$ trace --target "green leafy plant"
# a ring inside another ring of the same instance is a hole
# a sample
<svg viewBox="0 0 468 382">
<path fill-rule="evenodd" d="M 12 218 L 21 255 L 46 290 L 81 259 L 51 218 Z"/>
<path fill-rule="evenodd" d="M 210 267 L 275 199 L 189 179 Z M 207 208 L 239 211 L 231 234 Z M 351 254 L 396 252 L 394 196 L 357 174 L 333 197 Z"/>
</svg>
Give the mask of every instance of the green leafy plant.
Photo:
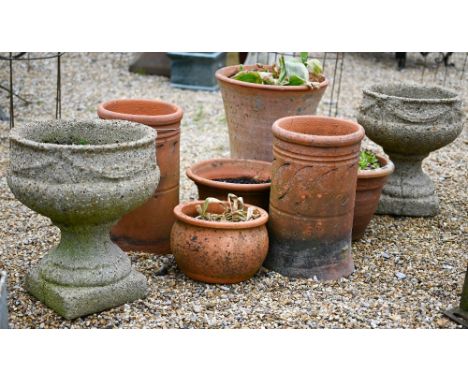
<svg viewBox="0 0 468 382">
<path fill-rule="evenodd" d="M 309 59 L 307 52 L 301 52 L 299 57 L 291 57 L 285 58 L 284 54 L 279 57 L 278 65 L 275 64 L 268 68 L 261 64 L 256 64 L 256 68 L 249 70 L 245 70 L 241 64 L 239 70 L 232 78 L 240 81 L 258 84 L 270 85 L 289 86 L 307 85 L 312 88 L 318 88 L 324 79 L 323 72 L 323 68 L 319 60 L 315 59 Z"/>
<path fill-rule="evenodd" d="M 254 207 L 247 207 L 244 205 L 243 198 L 230 193 L 228 195 L 227 202 L 223 202 L 215 198 L 211 197 L 206 198 L 203 204 L 197 205 L 196 208 L 198 215 L 196 219 L 211 221 L 217 221 L 240 222 L 252 220 L 259 218 L 261 215 L 259 210 Z M 223 206 L 224 210 L 222 213 L 212 213 L 208 212 L 208 208 L 211 203 L 219 203 Z"/>
<path fill-rule="evenodd" d="M 359 160 L 359 169 L 362 170 L 370 170 L 380 168 L 380 163 L 378 159 L 374 153 L 370 151 L 366 150 L 362 150 L 360 151 Z"/>
</svg>

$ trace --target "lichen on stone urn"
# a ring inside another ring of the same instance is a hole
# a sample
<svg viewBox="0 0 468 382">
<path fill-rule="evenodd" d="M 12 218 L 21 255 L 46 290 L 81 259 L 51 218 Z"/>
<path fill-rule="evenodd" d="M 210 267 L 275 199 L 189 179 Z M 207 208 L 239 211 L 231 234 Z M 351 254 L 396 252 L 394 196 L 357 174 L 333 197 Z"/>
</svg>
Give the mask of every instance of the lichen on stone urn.
<svg viewBox="0 0 468 382">
<path fill-rule="evenodd" d="M 438 214 L 439 204 L 432 180 L 422 170 L 422 161 L 432 152 L 452 142 L 461 133 L 463 126 L 461 100 L 454 91 L 438 86 L 430 86 L 403 82 L 390 84 L 377 84 L 363 90 L 363 100 L 359 110 L 358 121 L 364 128 L 368 137 L 383 147 L 395 165 L 395 171 L 390 177 L 382 192 L 377 213 L 408 216 L 432 216 Z"/>
<path fill-rule="evenodd" d="M 128 256 L 110 240 L 109 229 L 122 215 L 144 203 L 152 194 L 159 181 L 159 170 L 154 161 L 156 132 L 147 126 L 125 121 L 45 121 L 29 123 L 12 130 L 10 136 L 10 166 L 7 178 L 8 184 L 15 197 L 31 209 L 49 218 L 62 231 L 59 245 L 43 258 L 27 277 L 26 286 L 29 292 L 64 317 L 70 319 L 100 311 L 144 297 L 147 289 L 146 280 L 142 274 L 132 270 Z"/>
</svg>

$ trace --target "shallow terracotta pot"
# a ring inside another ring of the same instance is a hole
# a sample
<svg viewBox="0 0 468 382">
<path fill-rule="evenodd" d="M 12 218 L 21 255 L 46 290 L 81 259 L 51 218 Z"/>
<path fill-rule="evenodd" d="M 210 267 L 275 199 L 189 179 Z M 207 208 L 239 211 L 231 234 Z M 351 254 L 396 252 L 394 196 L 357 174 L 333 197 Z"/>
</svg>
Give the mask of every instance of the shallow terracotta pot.
<svg viewBox="0 0 468 382">
<path fill-rule="evenodd" d="M 357 240 L 361 239 L 378 206 L 381 193 L 389 175 L 393 173 L 394 169 L 394 164 L 388 159 L 380 155 L 376 155 L 381 166 L 380 168 L 372 170 L 359 170 L 358 175 L 356 191 L 356 196 L 353 223 L 352 240 Z"/>
<path fill-rule="evenodd" d="M 272 180 L 270 196 L 270 219 L 269 223 L 270 249 L 264 265 L 268 268 L 287 276 L 313 278 L 320 280 L 330 280 L 351 274 L 354 268 L 351 252 L 351 239 L 360 143 L 365 134 L 363 128 L 356 123 L 341 119 L 317 116 L 294 116 L 280 119 L 273 124 L 274 143 L 273 148 L 275 159 L 272 166 Z"/>
<path fill-rule="evenodd" d="M 217 181 L 213 179 L 229 179 L 245 177 L 261 180 L 271 180 L 271 162 L 239 159 L 211 159 L 194 164 L 188 169 L 186 173 L 189 178 L 194 181 L 197 186 L 200 200 L 204 200 L 208 197 L 214 197 L 225 201 L 229 192 L 243 198 L 244 202 L 250 204 L 260 207 L 267 210 L 269 203 L 270 182 L 259 184 L 240 184 Z"/>
<path fill-rule="evenodd" d="M 294 115 L 306 115 L 315 114 L 318 105 L 328 85 L 328 80 L 324 80 L 318 89 L 312 89 L 307 86 L 279 86 L 248 83 L 229 78 L 238 73 L 240 66 L 227 66 L 216 71 L 216 77 L 219 83 L 223 99 L 229 132 L 231 158 L 254 159 L 268 161 L 273 161 L 272 146 L 272 136 L 271 127 L 274 121 L 282 117 Z M 254 69 L 255 65 L 246 65 L 245 69 Z"/>
<path fill-rule="evenodd" d="M 125 215 L 112 229 L 111 234 L 112 239 L 125 251 L 140 251 L 158 254 L 170 253 L 170 230 L 175 220 L 172 211 L 179 202 L 180 154 L 180 124 L 183 114 L 181 108 L 177 105 L 157 100 L 143 99 L 122 99 L 118 100 L 112 100 L 99 105 L 97 113 L 101 119 L 116 119 L 133 121 L 153 127 L 157 130 L 156 147 L 156 161 L 161 173 L 160 182 L 153 197 L 142 206 Z"/>
<path fill-rule="evenodd" d="M 257 219 L 246 222 L 212 222 L 195 219 L 197 205 L 203 203 L 202 201 L 194 201 L 179 205 L 173 210 L 177 220 L 172 228 L 171 237 L 171 248 L 177 263 L 182 272 L 194 280 L 210 283 L 220 283 L 224 284 L 237 283 L 251 278 L 260 268 L 266 256 L 268 249 L 268 235 L 266 227 L 268 213 L 260 208 L 261 216 Z M 210 204 L 209 212 L 222 212 L 222 206 L 218 204 Z"/>
</svg>

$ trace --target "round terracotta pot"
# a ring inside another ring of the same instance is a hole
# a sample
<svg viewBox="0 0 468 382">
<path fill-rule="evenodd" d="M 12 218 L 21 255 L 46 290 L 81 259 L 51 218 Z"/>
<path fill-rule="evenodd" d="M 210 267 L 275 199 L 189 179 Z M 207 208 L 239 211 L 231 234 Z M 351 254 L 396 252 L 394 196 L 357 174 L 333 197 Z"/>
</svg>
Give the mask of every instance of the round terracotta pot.
<svg viewBox="0 0 468 382">
<path fill-rule="evenodd" d="M 172 228 L 171 237 L 171 248 L 179 267 L 185 275 L 195 280 L 210 283 L 220 283 L 224 284 L 237 283 L 251 278 L 260 268 L 266 256 L 268 249 L 268 236 L 266 225 L 269 216 L 263 209 L 259 209 L 261 216 L 257 219 L 245 222 L 214 222 L 195 219 L 197 215 L 196 206 L 204 201 L 194 201 L 179 205 L 173 210 L 177 221 Z M 210 204 L 208 211 L 218 213 L 222 211 L 222 206 L 218 204 Z"/>
<path fill-rule="evenodd" d="M 369 170 L 358 170 L 358 176 L 356 190 L 356 198 L 355 203 L 353 223 L 352 240 L 357 240 L 361 239 L 378 206 L 381 193 L 389 175 L 393 173 L 395 167 L 393 163 L 388 159 L 380 155 L 376 155 L 381 167 L 377 169 Z"/>
<path fill-rule="evenodd" d="M 112 229 L 111 234 L 112 239 L 125 251 L 140 251 L 158 254 L 165 254 L 170 252 L 170 230 L 175 220 L 172 211 L 179 202 L 180 154 L 180 124 L 183 114 L 182 109 L 177 105 L 157 100 L 143 99 L 122 99 L 105 102 L 98 107 L 98 116 L 103 119 L 116 119 L 132 121 L 144 124 L 154 128 L 157 132 L 156 144 L 156 161 L 161 173 L 160 183 L 155 191 L 154 196 L 142 206 L 125 215 Z"/>
<path fill-rule="evenodd" d="M 243 198 L 244 202 L 268 210 L 270 187 L 271 183 L 253 184 L 240 184 L 217 181 L 213 179 L 231 179 L 244 177 L 262 180 L 271 180 L 271 163 L 262 161 L 235 159 L 212 159 L 196 163 L 185 172 L 189 178 L 194 181 L 197 186 L 200 200 L 204 200 L 208 197 L 214 197 L 225 201 L 229 192 Z"/>
<path fill-rule="evenodd" d="M 354 268 L 351 252 L 351 239 L 360 143 L 365 134 L 363 128 L 356 123 L 341 119 L 317 116 L 296 116 L 283 118 L 275 122 L 273 126 L 274 141 L 273 148 L 275 159 L 272 166 L 272 180 L 270 196 L 270 219 L 269 223 L 270 249 L 265 263 L 266 267 L 287 276 L 313 278 L 320 280 L 330 280 L 351 274 Z"/>
<path fill-rule="evenodd" d="M 221 68 L 217 71 L 216 75 L 222 94 L 229 132 L 231 157 L 236 158 L 261 160 L 270 162 L 273 160 L 271 127 L 274 121 L 282 117 L 294 115 L 306 115 L 315 114 L 318 105 L 328 85 L 328 80 L 324 80 L 318 89 L 312 89 L 307 86 L 282 86 L 255 84 L 240 81 L 230 78 L 239 71 L 240 65 Z M 243 68 L 247 70 L 257 67 L 254 65 L 248 65 Z M 266 69 L 271 67 L 265 64 Z"/>
</svg>

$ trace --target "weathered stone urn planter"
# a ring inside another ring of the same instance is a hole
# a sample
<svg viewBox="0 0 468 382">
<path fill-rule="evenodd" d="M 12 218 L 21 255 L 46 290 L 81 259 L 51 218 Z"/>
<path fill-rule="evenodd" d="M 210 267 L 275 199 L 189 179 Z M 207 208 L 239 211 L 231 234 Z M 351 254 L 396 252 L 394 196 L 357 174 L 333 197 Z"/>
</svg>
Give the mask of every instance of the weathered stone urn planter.
<svg viewBox="0 0 468 382">
<path fill-rule="evenodd" d="M 266 211 L 259 209 L 261 216 L 254 220 L 238 222 L 222 221 L 207 221 L 196 219 L 197 214 L 196 205 L 203 204 L 202 200 L 180 204 L 173 210 L 177 219 L 172 229 L 171 236 L 171 247 L 178 266 L 187 276 L 195 280 L 210 283 L 228 284 L 241 282 L 250 278 L 259 270 L 267 254 L 268 248 L 268 235 L 266 225 L 269 216 Z M 208 212 L 213 213 L 220 213 L 223 209 L 219 203 L 209 204 Z"/>
<path fill-rule="evenodd" d="M 196 163 L 189 168 L 186 173 L 189 178 L 194 181 L 197 186 L 200 200 L 203 200 L 209 197 L 214 197 L 221 200 L 226 200 L 228 194 L 231 193 L 243 198 L 244 202 L 268 210 L 271 179 L 271 163 L 269 162 L 241 159 L 233 159 L 222 158 L 218 159 L 212 159 Z"/>
<path fill-rule="evenodd" d="M 382 189 L 387 181 L 388 177 L 394 172 L 394 164 L 388 159 L 380 155 L 376 155 L 381 167 L 376 169 L 364 170 L 359 169 L 356 190 L 356 197 L 354 211 L 353 224 L 352 239 L 357 240 L 361 239 L 377 208 L 380 198 Z"/>
<path fill-rule="evenodd" d="M 7 276 L 5 271 L 1 270 L 0 271 L 0 329 L 8 329 L 9 327 L 8 316 L 7 293 Z"/>
<path fill-rule="evenodd" d="M 273 138 L 271 128 L 273 122 L 280 118 L 295 115 L 308 115 L 315 114 L 319 103 L 328 85 L 328 80 L 322 81 L 318 89 L 312 89 L 305 85 L 299 86 L 281 86 L 257 84 L 240 81 L 230 78 L 240 70 L 240 66 L 230 66 L 217 70 L 216 77 L 219 83 L 223 99 L 229 133 L 231 158 L 253 159 L 271 162 L 273 160 L 272 143 Z M 256 65 L 245 65 L 244 70 L 256 69 Z"/>
<path fill-rule="evenodd" d="M 432 216 L 438 213 L 439 204 L 433 183 L 427 174 L 422 171 L 422 162 L 431 152 L 453 142 L 462 130 L 462 122 L 461 101 L 455 92 L 438 86 L 427 86 L 409 83 L 375 85 L 363 90 L 364 97 L 359 110 L 358 121 L 364 128 L 368 137 L 382 146 L 395 165 L 395 171 L 390 177 L 383 190 L 377 212 L 383 214 L 387 214 L 411 216 Z"/>
<path fill-rule="evenodd" d="M 295 116 L 278 119 L 273 125 L 274 142 L 273 149 L 275 159 L 272 166 L 272 175 L 269 212 L 270 216 L 269 224 L 270 248 L 264 266 L 286 276 L 312 278 L 319 280 L 331 280 L 352 274 L 354 267 L 351 252 L 351 238 L 356 190 L 360 144 L 364 136 L 364 129 L 355 122 L 334 118 L 314 116 Z"/>
<path fill-rule="evenodd" d="M 11 164 L 7 178 L 9 186 L 16 198 L 35 211 L 50 218 L 61 231 L 61 240 L 58 246 L 43 258 L 27 277 L 26 286 L 29 292 L 65 318 L 70 319 L 100 311 L 144 297 L 147 289 L 145 276 L 131 269 L 130 258 L 110 240 L 109 232 L 111 227 L 122 215 L 144 203 L 154 192 L 159 179 L 159 172 L 154 160 L 156 131 L 146 126 L 122 121 L 51 121 L 30 123 L 11 131 Z"/>
<path fill-rule="evenodd" d="M 118 244 L 124 251 L 141 251 L 156 254 L 166 254 L 170 252 L 170 231 L 175 219 L 172 212 L 174 207 L 179 204 L 180 160 L 180 125 L 183 115 L 182 109 L 177 105 L 154 99 L 116 99 L 99 104 L 97 112 L 99 117 L 103 119 L 112 119 L 132 121 L 150 126 L 157 131 L 157 137 L 154 143 L 156 150 L 155 162 L 159 167 L 161 176 L 159 184 L 152 197 L 143 205 L 124 215 L 112 229 L 111 234 L 112 240 Z"/>
</svg>

